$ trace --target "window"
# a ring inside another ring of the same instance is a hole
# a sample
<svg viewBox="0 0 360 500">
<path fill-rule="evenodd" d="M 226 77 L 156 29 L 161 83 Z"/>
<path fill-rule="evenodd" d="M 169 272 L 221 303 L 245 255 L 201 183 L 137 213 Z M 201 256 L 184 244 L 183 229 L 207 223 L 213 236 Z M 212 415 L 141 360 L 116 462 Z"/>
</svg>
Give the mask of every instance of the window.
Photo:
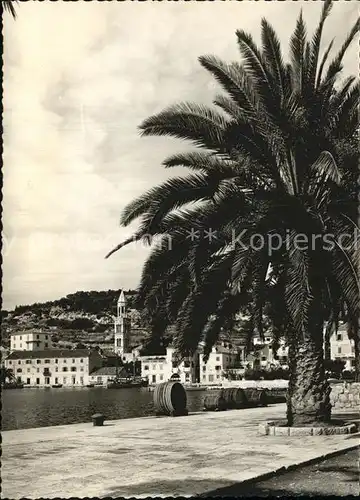
<svg viewBox="0 0 360 500">
<path fill-rule="evenodd" d="M 36 343 L 38 348 L 39 346 L 40 348 L 40 342 L 37 341 Z"/>
<path fill-rule="evenodd" d="M 219 366 L 218 364 L 216 367 L 215 365 L 215 370 L 219 371 L 221 368 L 220 364 Z"/>
<path fill-rule="evenodd" d="M 55 359 L 55 363 L 58 364 L 58 359 Z"/>
<path fill-rule="evenodd" d="M 67 360 L 65 359 L 62 360 L 64 361 L 62 362 L 67 363 Z"/>
<path fill-rule="evenodd" d="M 45 359 L 44 363 L 46 364 L 50 364 L 50 359 Z"/>
<path fill-rule="evenodd" d="M 39 339 L 39 335 L 37 333 L 36 338 Z"/>
<path fill-rule="evenodd" d="M 67 382 L 67 377 L 63 377 L 63 383 L 66 384 Z"/>
<path fill-rule="evenodd" d="M 203 375 L 202 378 L 205 382 L 206 379 L 206 375 Z"/>
<path fill-rule="evenodd" d="M 37 367 L 37 373 L 41 372 L 40 371 L 39 367 L 38 369 Z"/>
<path fill-rule="evenodd" d="M 80 367 L 80 371 L 83 372 L 84 370 L 84 368 L 82 367 Z"/>
<path fill-rule="evenodd" d="M 20 349 L 22 349 L 22 343 L 20 343 Z"/>
<path fill-rule="evenodd" d="M 40 383 L 40 378 L 36 378 L 36 384 L 39 385 Z"/>
<path fill-rule="evenodd" d="M 41 362 L 41 360 L 37 359 L 36 362 L 38 364 L 42 363 Z"/>
<path fill-rule="evenodd" d="M 82 386 L 84 382 L 84 378 L 82 377 L 80 377 L 80 383 Z"/>
<path fill-rule="evenodd" d="M 218 356 L 216 356 L 216 361 L 220 361 L 220 357 Z"/>
<path fill-rule="evenodd" d="M 355 347 L 353 346 L 351 346 L 351 352 L 354 353 L 355 351 Z"/>
<path fill-rule="evenodd" d="M 58 384 L 58 377 L 55 377 L 55 384 Z"/>
<path fill-rule="evenodd" d="M 202 368 L 203 372 L 207 371 L 206 370 L 206 368 L 205 364 Z"/>
<path fill-rule="evenodd" d="M 153 364 L 152 367 L 153 370 L 156 370 L 156 364 Z"/>
<path fill-rule="evenodd" d="M 351 360 L 351 362 L 350 362 L 352 367 L 356 366 L 355 365 L 355 360 Z"/>
<path fill-rule="evenodd" d="M 26 360 L 25 363 L 27 364 L 31 364 L 31 360 Z"/>
<path fill-rule="evenodd" d="M 145 365 L 144 368 L 144 370 L 149 370 L 149 366 L 147 365 Z"/>
<path fill-rule="evenodd" d="M 11 359 L 10 361 L 9 359 L 9 365 L 13 364 L 12 363 Z"/>
<path fill-rule="evenodd" d="M 71 367 L 71 372 L 75 372 L 76 371 L 76 367 Z"/>
<path fill-rule="evenodd" d="M 18 364 L 21 364 L 21 360 L 18 360 Z"/>
<path fill-rule="evenodd" d="M 22 340 L 22 336 L 20 334 L 20 340 Z"/>
<path fill-rule="evenodd" d="M 18 372 L 16 373 L 22 373 L 22 369 L 20 368 L 19 367 L 16 371 Z"/>
<path fill-rule="evenodd" d="M 340 333 L 341 334 L 337 334 L 337 341 L 342 341 L 342 334 Z"/>
<path fill-rule="evenodd" d="M 75 363 L 75 359 L 72 359 L 72 363 Z"/>
<path fill-rule="evenodd" d="M 262 356 L 261 359 L 262 361 L 266 361 L 267 357 L 266 359 L 266 356 Z"/>
<path fill-rule="evenodd" d="M 212 375 L 209 375 L 208 379 L 210 383 L 211 382 L 214 380 L 214 375 L 210 374 Z"/>
<path fill-rule="evenodd" d="M 55 367 L 55 372 L 58 372 L 58 367 Z"/>
<path fill-rule="evenodd" d="M 30 368 L 27 368 L 27 373 L 29 373 L 31 371 Z"/>
<path fill-rule="evenodd" d="M 65 372 L 69 371 L 68 370 L 68 368 L 67 367 L 63 367 L 62 371 Z"/>
<path fill-rule="evenodd" d="M 47 347 L 48 347 L 48 343 L 45 343 L 44 346 Z"/>
<path fill-rule="evenodd" d="M 338 354 L 341 354 L 342 350 L 342 348 L 340 347 L 338 347 Z"/>
<path fill-rule="evenodd" d="M 81 358 L 80 361 L 80 363 L 83 363 L 83 358 Z"/>
<path fill-rule="evenodd" d="M 152 375 L 152 383 L 156 383 L 156 375 Z"/>
<path fill-rule="evenodd" d="M 27 382 L 26 382 L 29 386 L 31 382 L 30 383 L 30 378 L 27 378 Z"/>
<path fill-rule="evenodd" d="M 219 374 L 215 376 L 217 377 L 215 378 L 220 379 L 220 375 Z"/>
<path fill-rule="evenodd" d="M 45 339 L 48 339 L 48 335 L 45 335 Z"/>
<path fill-rule="evenodd" d="M 163 379 L 163 374 L 159 374 L 161 375 L 159 377 L 162 382 Z"/>
<path fill-rule="evenodd" d="M 163 370 L 163 365 L 161 364 L 159 364 L 159 369 L 162 370 Z"/>
</svg>

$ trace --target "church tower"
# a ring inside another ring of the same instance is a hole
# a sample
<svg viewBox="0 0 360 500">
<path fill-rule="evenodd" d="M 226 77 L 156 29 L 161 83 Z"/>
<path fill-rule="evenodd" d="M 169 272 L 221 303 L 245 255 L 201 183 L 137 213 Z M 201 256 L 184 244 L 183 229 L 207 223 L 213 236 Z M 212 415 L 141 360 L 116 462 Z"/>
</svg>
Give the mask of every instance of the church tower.
<svg viewBox="0 0 360 500">
<path fill-rule="evenodd" d="M 128 352 L 129 345 L 130 329 L 130 319 L 126 311 L 126 303 L 125 296 L 123 291 L 121 291 L 117 304 L 117 314 L 115 318 L 114 326 L 115 330 L 114 341 L 114 347 L 115 353 L 121 356 Z"/>
</svg>

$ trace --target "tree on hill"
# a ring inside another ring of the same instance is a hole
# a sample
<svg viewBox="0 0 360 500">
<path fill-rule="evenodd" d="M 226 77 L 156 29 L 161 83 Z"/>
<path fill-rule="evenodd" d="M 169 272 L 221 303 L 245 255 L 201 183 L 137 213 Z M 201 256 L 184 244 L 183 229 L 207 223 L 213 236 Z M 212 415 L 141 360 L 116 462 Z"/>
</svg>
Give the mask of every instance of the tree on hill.
<svg viewBox="0 0 360 500">
<path fill-rule="evenodd" d="M 360 28 L 358 19 L 338 52 L 330 59 L 332 42 L 321 55 L 320 46 L 323 27 L 331 9 L 331 1 L 325 0 L 320 20 L 313 36 L 309 39 L 301 12 L 290 40 L 290 62 L 285 62 L 277 35 L 265 18 L 261 23 L 261 49 L 257 46 L 251 35 L 241 30 L 237 31 L 237 40 L 243 61 L 227 64 L 213 56 L 200 57 L 200 64 L 212 74 L 227 94 L 217 96 L 214 102 L 218 109 L 188 103 L 176 105 L 146 120 L 141 126 L 143 135 L 169 136 L 189 140 L 200 148 L 195 152 L 176 154 L 164 161 L 165 167 L 182 166 L 194 171 L 191 175 L 171 179 L 149 191 L 128 205 L 122 215 L 122 224 L 126 226 L 141 216 L 141 224 L 135 235 L 117 246 L 109 255 L 128 243 L 160 235 L 160 243 L 156 244 L 144 267 L 138 293 L 138 303 L 145 308 L 152 324 L 153 335 L 160 336 L 171 322 L 175 322 L 177 349 L 183 356 L 195 350 L 201 338 L 205 336 L 205 356 L 209 354 L 224 324 L 246 305 L 251 310 L 247 328 L 249 339 L 254 332 L 263 337 L 263 311 L 266 303 L 275 339 L 284 334 L 289 344 L 290 379 L 287 412 L 289 425 L 309 425 L 330 420 L 330 388 L 325 377 L 323 358 L 323 325 L 329 319 L 336 325 L 342 308 L 346 305 L 352 328 L 358 332 L 359 303 L 357 222 L 358 192 L 358 157 L 356 133 L 358 125 L 359 82 L 352 76 L 340 82 L 343 57 Z M 347 240 L 347 246 L 340 244 L 342 234 L 355 235 Z"/>
</svg>

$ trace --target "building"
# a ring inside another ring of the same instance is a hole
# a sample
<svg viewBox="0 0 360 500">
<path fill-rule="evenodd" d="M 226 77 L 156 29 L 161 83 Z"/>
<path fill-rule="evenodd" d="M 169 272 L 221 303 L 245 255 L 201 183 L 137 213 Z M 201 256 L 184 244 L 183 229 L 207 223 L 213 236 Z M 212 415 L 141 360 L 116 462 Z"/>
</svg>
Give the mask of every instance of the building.
<svg viewBox="0 0 360 500">
<path fill-rule="evenodd" d="M 5 367 L 13 371 L 15 378 L 20 378 L 22 383 L 28 386 L 43 387 L 59 384 L 66 386 L 81 386 L 89 384 L 89 376 L 93 371 L 102 366 L 102 358 L 97 351 L 90 351 L 86 349 L 77 349 L 73 350 L 65 349 L 49 349 L 38 351 L 12 351 L 4 361 Z"/>
<path fill-rule="evenodd" d="M 330 338 L 330 345 L 331 359 L 335 360 L 339 359 L 345 362 L 344 370 L 354 370 L 355 364 L 355 352 L 354 341 L 350 339 L 347 334 L 346 328 L 342 325 L 337 332 L 334 332 Z"/>
<path fill-rule="evenodd" d="M 285 339 L 279 339 L 279 347 L 275 353 L 272 346 L 272 336 L 266 336 L 262 339 L 259 337 L 254 337 L 253 342 L 253 351 L 246 356 L 246 364 L 251 368 L 270 368 L 276 366 L 281 366 L 286 367 L 288 360 L 288 348 L 285 344 Z"/>
<path fill-rule="evenodd" d="M 200 346 L 201 353 L 199 357 L 199 362 L 200 382 L 204 384 L 216 384 L 220 383 L 226 379 L 225 372 L 235 366 L 237 362 L 241 361 L 244 356 L 244 351 L 234 347 L 231 343 L 223 342 L 218 342 L 212 349 L 207 362 L 204 362 L 202 353 L 203 351 L 203 345 Z"/>
<path fill-rule="evenodd" d="M 127 371 L 123 368 L 118 369 L 117 367 L 111 366 L 106 367 L 102 367 L 95 370 L 89 375 L 89 383 L 92 384 L 101 386 L 106 384 L 117 377 L 124 378 L 128 377 Z"/>
<path fill-rule="evenodd" d="M 162 355 L 145 356 L 141 356 L 141 374 L 142 378 L 147 378 L 150 384 L 155 384 L 170 380 L 173 376 L 177 375 L 183 384 L 192 384 L 199 381 L 198 368 L 198 354 L 196 353 L 191 357 L 184 359 L 178 366 L 175 359 L 175 347 L 169 346 L 166 350 L 166 354 Z"/>
<path fill-rule="evenodd" d="M 51 339 L 51 334 L 48 332 L 30 330 L 28 331 L 23 331 L 11 334 L 10 339 L 10 351 L 41 351 L 46 349 L 50 349 L 53 347 Z"/>
<path fill-rule="evenodd" d="M 130 318 L 127 313 L 126 308 L 126 301 L 125 296 L 123 291 L 121 291 L 117 304 L 117 314 L 114 320 L 114 349 L 115 353 L 119 355 L 123 358 L 124 354 L 129 352 L 129 348 L 131 322 Z"/>
</svg>

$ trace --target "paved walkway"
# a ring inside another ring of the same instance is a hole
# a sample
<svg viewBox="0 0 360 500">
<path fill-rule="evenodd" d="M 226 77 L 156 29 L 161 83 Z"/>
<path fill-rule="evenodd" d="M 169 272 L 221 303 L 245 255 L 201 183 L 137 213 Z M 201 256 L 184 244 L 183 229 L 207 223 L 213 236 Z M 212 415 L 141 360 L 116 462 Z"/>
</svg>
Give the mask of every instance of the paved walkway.
<svg viewBox="0 0 360 500">
<path fill-rule="evenodd" d="M 191 496 L 231 485 L 285 467 L 353 446 L 359 441 L 357 436 L 328 436 L 284 437 L 260 436 L 257 431 L 258 423 L 285 415 L 285 404 L 268 407 L 213 413 L 192 414 L 186 417 L 154 417 L 120 420 L 108 422 L 102 427 L 94 427 L 89 423 L 2 432 L 2 496 L 10 498 L 28 497 L 33 498 L 73 497 L 162 496 L 176 495 Z"/>
</svg>

